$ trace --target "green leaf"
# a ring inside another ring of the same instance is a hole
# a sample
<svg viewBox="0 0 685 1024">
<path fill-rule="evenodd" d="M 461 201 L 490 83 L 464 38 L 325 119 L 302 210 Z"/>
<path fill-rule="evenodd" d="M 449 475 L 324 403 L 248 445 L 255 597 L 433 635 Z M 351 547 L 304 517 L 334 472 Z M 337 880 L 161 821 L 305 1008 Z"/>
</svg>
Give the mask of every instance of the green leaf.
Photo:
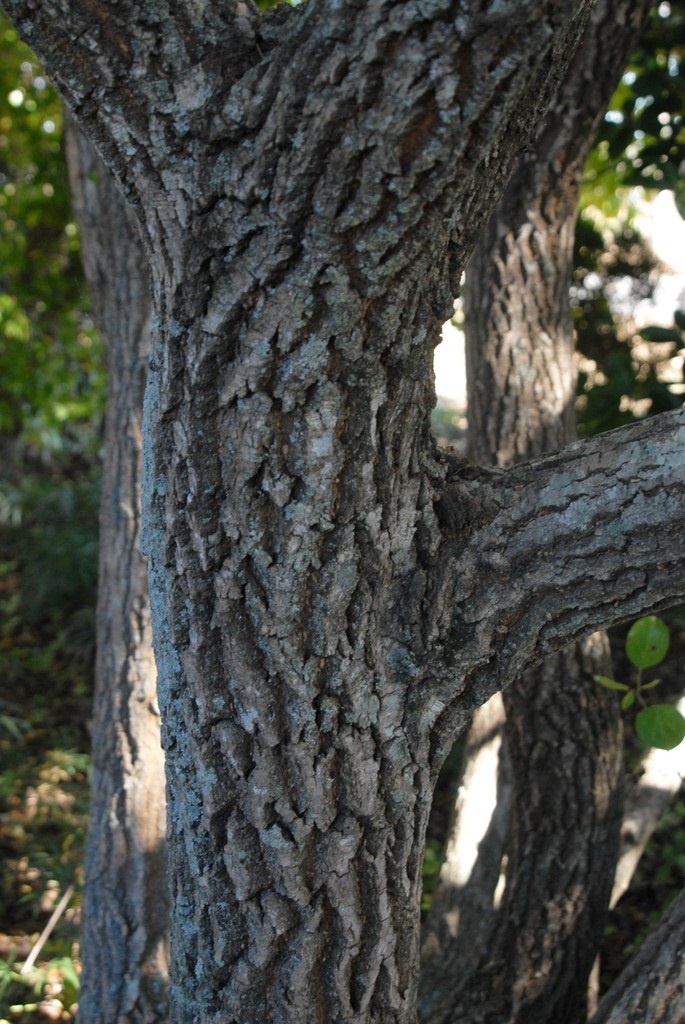
<svg viewBox="0 0 685 1024">
<path fill-rule="evenodd" d="M 630 708 L 634 703 L 636 698 L 635 695 L 635 691 L 631 690 L 622 698 L 620 706 L 622 710 L 626 710 Z"/>
<path fill-rule="evenodd" d="M 677 344 L 682 344 L 682 336 L 681 332 L 672 328 L 668 328 L 657 326 L 651 326 L 641 329 L 639 333 L 644 340 L 651 342 L 674 342 Z"/>
<path fill-rule="evenodd" d="M 661 679 L 656 679 L 644 684 L 640 684 L 640 690 L 643 691 L 650 690 L 654 688 L 661 683 Z"/>
<path fill-rule="evenodd" d="M 662 749 L 669 750 L 679 745 L 685 737 L 685 719 L 677 709 L 669 704 L 660 704 L 644 709 L 637 714 L 635 722 L 637 734 L 644 744 Z"/>
<path fill-rule="evenodd" d="M 626 653 L 632 664 L 638 668 L 645 668 L 653 666 L 662 661 L 668 649 L 670 636 L 669 631 L 665 624 L 655 616 L 646 616 L 639 619 L 631 626 L 626 639 Z"/>
<path fill-rule="evenodd" d="M 610 690 L 626 692 L 631 688 L 625 684 L 624 684 L 602 675 L 595 675 L 594 680 L 602 686 Z"/>
</svg>

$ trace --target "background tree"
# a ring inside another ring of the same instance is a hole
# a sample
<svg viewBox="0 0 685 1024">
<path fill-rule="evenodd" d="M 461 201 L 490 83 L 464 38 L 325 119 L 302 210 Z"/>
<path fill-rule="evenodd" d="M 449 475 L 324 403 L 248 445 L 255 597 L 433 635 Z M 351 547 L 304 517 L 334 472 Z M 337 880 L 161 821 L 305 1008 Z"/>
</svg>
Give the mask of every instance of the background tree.
<svg viewBox="0 0 685 1024">
<path fill-rule="evenodd" d="M 100 517 L 100 550 L 93 732 L 93 776 L 88 833 L 82 949 L 83 973 L 78 1015 L 85 1021 L 158 1022 L 167 1019 L 168 908 L 167 903 L 164 775 L 145 565 L 139 550 L 141 429 L 144 382 L 150 343 L 150 305 L 147 267 L 136 225 L 117 186 L 91 146 L 68 117 L 67 153 L 75 215 L 80 228 L 82 259 L 94 304 L 94 314 L 105 340 L 108 385 L 103 459 L 104 471 Z"/>
<path fill-rule="evenodd" d="M 607 638 L 594 636 L 528 672 L 478 712 L 469 746 L 476 762 L 466 766 L 468 791 L 460 799 L 481 802 L 485 793 L 499 794 L 479 833 L 465 837 L 457 814 L 424 942 L 423 1004 L 426 1020 L 452 1020 L 456 1005 L 467 1020 L 584 1021 L 589 977 L 602 929 L 614 872 L 621 806 L 622 744 L 617 705 L 600 692 L 593 675 L 610 675 Z M 464 305 L 468 396 L 468 450 L 474 462 L 506 466 L 575 440 L 575 342 L 569 303 L 575 224 L 585 161 L 611 94 L 634 46 L 650 5 L 599 3 L 531 152 L 523 157 L 476 246 L 467 270 Z M 465 876 L 459 861 L 464 844 L 479 844 L 471 872 Z M 495 896 L 505 862 L 507 881 L 496 912 Z M 505 748 L 501 761 L 494 751 L 495 740 Z"/>
<path fill-rule="evenodd" d="M 39 911 L 52 911 L 63 889 L 77 890 L 70 902 L 79 905 L 82 849 L 77 814 L 67 812 L 88 759 L 69 748 L 85 749 L 86 695 L 91 689 L 97 539 L 95 533 L 101 455 L 105 465 L 100 531 L 100 593 L 97 638 L 95 719 L 92 723 L 94 779 L 85 892 L 84 965 L 80 998 L 82 1016 L 110 1020 L 113 1012 L 137 1020 L 166 1019 L 166 956 L 167 934 L 163 769 L 144 565 L 138 550 L 140 510 L 140 425 L 150 317 L 146 264 L 134 222 L 108 172 L 73 126 L 66 132 L 61 103 L 39 66 L 3 15 L 0 24 L 3 52 L 0 108 L 3 185 L 0 210 L 5 305 L 0 337 L 4 398 L 0 398 L 2 593 L 2 680 L 13 700 L 0 702 L 0 736 L 3 740 L 1 846 L 7 855 L 2 882 L 2 929 L 13 932 Z M 60 917 L 61 940 L 41 952 L 53 979 L 62 977 L 61 1002 L 68 1009 L 79 980 L 68 957 L 54 955 L 69 950 L 74 924 Z M 11 959 L 26 959 L 18 938 L 1 939 L 0 1004 L 23 1002 Z M 88 305 L 78 254 L 85 262 L 95 318 L 106 339 L 109 394 L 103 453 L 99 452 L 103 397 L 102 347 Z M 44 772 L 57 770 L 53 758 L 60 758 L 66 791 L 43 796 L 30 812 L 31 784 L 45 794 Z M 27 810 L 22 843 L 12 841 L 20 826 L 11 813 L 26 799 Z M 71 211 L 63 142 L 66 133 L 74 207 Z M 41 836 L 40 820 L 51 816 L 52 836 Z M 49 765 L 33 763 L 40 746 Z M 54 819 L 57 802 L 64 810 L 58 825 Z M 24 982 L 40 987 L 32 970 Z M 78 766 L 80 779 L 71 779 L 71 763 Z M 30 877 L 31 904 L 25 900 Z"/>
<path fill-rule="evenodd" d="M 523 665 L 595 627 L 682 593 L 682 474 L 678 460 L 680 415 L 502 473 L 473 470 L 435 452 L 428 428 L 431 347 L 450 287 L 531 126 L 541 114 L 583 24 L 574 10 L 528 6 L 513 19 L 472 8 L 455 20 L 446 5 L 334 9 L 323 3 L 267 18 L 229 5 L 201 13 L 122 5 L 96 20 L 80 5 L 13 3 L 7 6 L 39 45 L 72 105 L 118 172 L 145 227 L 160 322 L 148 392 L 148 534 L 169 777 L 174 905 L 175 1019 L 280 1019 L 409 1020 L 413 1019 L 421 856 L 430 788 L 451 738 L 472 710 Z"/>
<path fill-rule="evenodd" d="M 573 314 L 579 349 L 595 369 L 592 377 L 582 373 L 581 431 L 586 434 L 617 427 L 646 413 L 653 414 L 679 407 L 683 397 L 664 380 L 659 368 L 683 346 L 683 313 L 676 310 L 674 325 L 644 326 L 637 332 L 634 325 L 617 323 L 607 298 L 618 282 L 631 282 L 634 303 L 651 298 L 661 269 L 641 239 L 631 211 L 630 189 L 647 189 L 650 195 L 662 189 L 672 189 L 677 206 L 682 209 L 682 177 L 677 170 L 682 163 L 683 127 L 682 61 L 685 54 L 685 9 L 677 0 L 655 7 L 610 104 L 596 147 L 591 151 L 586 169 L 578 228 L 573 293 Z"/>
</svg>

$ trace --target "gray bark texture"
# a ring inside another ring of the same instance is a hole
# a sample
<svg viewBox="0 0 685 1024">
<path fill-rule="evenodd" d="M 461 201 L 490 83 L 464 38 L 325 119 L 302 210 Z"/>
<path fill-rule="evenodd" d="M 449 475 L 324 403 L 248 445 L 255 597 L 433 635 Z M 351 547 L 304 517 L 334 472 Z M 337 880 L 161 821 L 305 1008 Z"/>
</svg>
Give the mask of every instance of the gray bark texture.
<svg viewBox="0 0 685 1024">
<path fill-rule="evenodd" d="M 79 1005 L 79 1024 L 161 1024 L 168 1015 L 168 905 L 166 875 L 165 779 L 145 565 L 139 550 L 141 459 L 141 425 L 145 374 L 150 344 L 150 304 L 147 265 L 135 222 L 113 179 L 89 143 L 67 115 L 66 147 L 75 215 L 80 228 L 84 268 L 93 298 L 95 318 L 106 344 L 108 383 L 101 513 L 96 675 L 93 724 L 93 774 L 84 895 L 82 951 L 83 974 Z"/>
<path fill-rule="evenodd" d="M 263 16 L 243 0 L 124 0 L 108 6 L 75 0 L 5 0 L 5 6 L 118 176 L 141 221 L 152 274 L 155 330 L 146 395 L 144 442 L 144 524 L 168 781 L 169 859 L 172 892 L 171 1017 L 176 1024 L 315 1024 L 408 1024 L 416 1020 L 421 864 L 432 785 L 453 739 L 476 707 L 523 669 L 600 626 L 670 603 L 685 592 L 685 414 L 677 413 L 504 470 L 477 466 L 437 450 L 430 431 L 432 351 L 462 267 L 523 147 L 529 146 L 584 26 L 591 4 L 530 0 L 514 6 L 452 0 L 326 0 Z"/>
<path fill-rule="evenodd" d="M 587 983 L 605 918 L 615 867 L 621 804 L 622 748 L 618 705 L 599 690 L 593 674 L 611 675 L 607 640 L 595 635 L 523 674 L 503 694 L 503 719 L 494 731 L 507 756 L 484 758 L 482 745 L 474 742 L 480 778 L 467 763 L 468 791 L 493 790 L 507 805 L 493 809 L 489 829 L 480 835 L 480 856 L 465 880 L 452 862 L 465 844 L 460 832 L 473 826 L 457 814 L 445 864 L 425 929 L 420 1003 L 424 1020 L 540 1024 L 547 1021 L 577 1023 L 585 1020 Z M 587 31 L 546 118 L 533 152 L 524 156 L 475 247 L 467 272 L 464 296 L 468 397 L 468 450 L 474 461 L 504 467 L 574 441 L 576 377 L 569 298 L 575 220 L 584 163 L 601 117 L 635 43 L 650 4 L 602 0 L 594 8 Z M 493 727 L 490 702 L 476 712 L 473 728 L 477 736 Z M 502 900 L 494 901 L 502 863 L 506 856 L 506 885 Z"/>
<path fill-rule="evenodd" d="M 653 1024 L 680 1024 L 683 1019 L 685 996 L 685 894 L 681 893 L 641 948 L 625 969 L 602 1001 L 589 1024 L 640 1024 L 644 1021 Z"/>
</svg>

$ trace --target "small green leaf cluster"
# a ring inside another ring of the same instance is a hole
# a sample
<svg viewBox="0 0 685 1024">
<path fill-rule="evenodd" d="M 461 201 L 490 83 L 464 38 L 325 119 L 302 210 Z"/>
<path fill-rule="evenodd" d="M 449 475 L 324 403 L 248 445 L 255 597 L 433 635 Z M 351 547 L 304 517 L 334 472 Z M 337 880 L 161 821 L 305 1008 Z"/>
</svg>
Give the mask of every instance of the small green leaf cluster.
<svg viewBox="0 0 685 1024">
<path fill-rule="evenodd" d="M 25 974 L 21 974 L 16 963 L 0 959 L 0 1024 L 11 1024 L 5 1014 L 15 1020 L 34 1014 L 40 1019 L 73 1020 L 80 986 L 80 980 L 77 968 L 71 957 L 63 956 L 54 958 L 32 969 Z M 31 1002 L 25 1000 L 33 995 Z"/>
<path fill-rule="evenodd" d="M 646 706 L 643 694 L 659 685 L 659 678 L 644 683 L 642 676 L 643 670 L 657 665 L 662 662 L 668 650 L 670 639 L 668 627 L 654 615 L 639 618 L 631 627 L 626 638 L 626 655 L 637 671 L 635 684 L 631 686 L 602 675 L 595 676 L 595 680 L 605 688 L 622 693 L 621 706 L 624 711 L 636 704 L 643 706 L 636 716 L 635 723 L 637 735 L 645 745 L 667 750 L 673 749 L 685 739 L 685 717 L 672 705 L 667 703 Z"/>
</svg>

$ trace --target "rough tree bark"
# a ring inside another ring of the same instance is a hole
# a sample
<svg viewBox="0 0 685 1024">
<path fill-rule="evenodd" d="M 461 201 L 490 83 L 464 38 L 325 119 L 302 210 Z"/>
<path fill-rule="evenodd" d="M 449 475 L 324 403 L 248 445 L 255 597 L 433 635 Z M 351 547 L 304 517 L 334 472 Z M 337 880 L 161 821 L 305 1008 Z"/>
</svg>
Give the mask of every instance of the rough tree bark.
<svg viewBox="0 0 685 1024">
<path fill-rule="evenodd" d="M 173 892 L 171 1016 L 176 1022 L 414 1022 L 422 855 L 432 785 L 452 739 L 475 708 L 523 668 L 602 625 L 673 601 L 685 591 L 684 414 L 678 413 L 506 470 L 479 468 L 438 452 L 431 436 L 432 349 L 451 304 L 451 287 L 523 146 L 527 146 L 579 36 L 590 6 L 534 0 L 510 7 L 443 0 L 310 3 L 264 17 L 243 1 L 125 0 L 107 6 L 68 0 L 5 0 L 6 7 L 119 177 L 138 214 L 148 246 L 157 321 L 146 395 L 144 516 L 169 795 L 169 858 Z"/>
<path fill-rule="evenodd" d="M 74 210 L 80 229 L 84 270 L 92 294 L 95 317 L 106 343 L 108 384 L 101 511 L 97 650 L 93 729 L 93 780 L 87 850 L 82 949 L 83 970 L 78 1019 L 85 1024 L 125 1021 L 129 1024 L 157 1024 L 167 1019 L 168 902 L 166 880 L 165 782 L 145 565 L 139 550 L 140 517 L 141 425 L 145 374 L 150 344 L 150 304 L 147 266 L 136 224 L 109 172 L 67 114 L 66 148 Z"/>
<path fill-rule="evenodd" d="M 494 807 L 482 835 L 461 837 L 472 825 L 457 818 L 424 936 L 421 1007 L 427 1021 L 584 1022 L 587 984 L 605 917 L 614 874 L 620 817 L 621 735 L 617 701 L 608 701 L 593 679 L 593 674 L 610 674 L 607 639 L 596 635 L 527 672 L 504 692 L 499 721 L 494 723 L 489 702 L 475 714 L 474 731 L 481 735 L 483 714 L 492 737 L 488 750 L 500 739 L 508 753 L 501 768 L 509 778 L 497 781 L 498 757 L 483 757 L 482 746 L 475 744 L 479 775 L 467 764 L 469 792 L 477 803 L 479 788 L 505 795 L 506 808 Z M 634 46 L 650 4 L 606 1 L 596 4 L 586 32 L 532 152 L 524 156 L 477 243 L 467 271 L 464 298 L 468 396 L 468 450 L 474 462 L 506 466 L 574 441 L 576 376 L 569 298 L 575 221 L 584 163 L 606 105 Z M 453 862 L 466 843 L 479 841 L 483 867 L 477 862 L 465 883 Z M 496 907 L 494 897 L 504 853 L 508 858 L 505 895 Z M 502 819 L 506 814 L 512 823 L 508 838 Z"/>
<path fill-rule="evenodd" d="M 622 1024 L 626 1022 L 643 1021 L 653 1024 L 679 1024 L 683 1019 L 683 994 L 685 990 L 685 958 L 682 953 L 685 940 L 685 893 L 681 893 L 672 906 L 625 969 L 602 1001 L 589 1024 Z"/>
</svg>

